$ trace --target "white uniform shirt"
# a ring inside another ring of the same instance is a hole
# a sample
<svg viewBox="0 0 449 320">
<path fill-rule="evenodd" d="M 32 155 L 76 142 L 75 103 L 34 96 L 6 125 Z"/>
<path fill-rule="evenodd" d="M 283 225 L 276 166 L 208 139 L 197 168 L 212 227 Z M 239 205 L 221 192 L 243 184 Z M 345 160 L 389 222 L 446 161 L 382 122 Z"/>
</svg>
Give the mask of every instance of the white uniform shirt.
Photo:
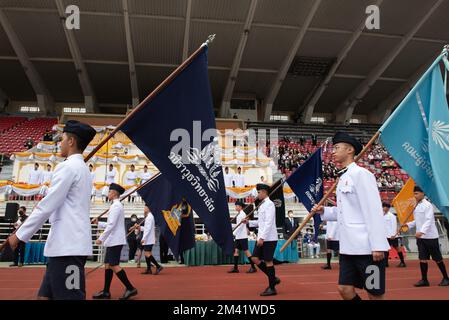
<svg viewBox="0 0 449 320">
<path fill-rule="evenodd" d="M 92 180 L 91 182 L 90 173 L 81 154 L 75 154 L 68 157 L 66 161 L 60 163 L 56 166 L 47 196 L 41 200 L 25 222 L 16 234 L 21 241 L 28 242 L 44 223 L 49 218 L 51 227 L 45 246 L 44 253 L 45 257 L 75 256 L 88 256 L 92 255 L 92 237 L 90 220 L 89 216 L 90 212 L 90 195 Z"/>
<path fill-rule="evenodd" d="M 420 238 L 425 239 L 435 239 L 439 238 L 438 232 L 435 221 L 433 207 L 431 203 L 424 198 L 423 200 L 419 202 L 414 211 L 414 216 L 415 220 L 408 223 L 407 224 L 409 228 L 416 227 L 416 232 L 422 232 L 424 235 Z"/>
<path fill-rule="evenodd" d="M 96 177 L 96 173 L 94 171 L 90 172 L 90 173 L 92 181 L 92 184 L 96 183 L 95 182 Z"/>
<path fill-rule="evenodd" d="M 143 232 L 142 241 L 144 241 L 144 245 L 154 245 L 155 243 L 155 222 L 153 214 L 150 211 L 145 219 L 144 226 L 141 230 L 143 229 Z"/>
<path fill-rule="evenodd" d="M 248 237 L 247 225 L 242 223 L 235 231 L 234 229 L 233 235 L 234 235 L 236 240 L 243 239 L 247 239 Z M 236 219 L 236 223 L 232 225 L 233 230 L 246 216 L 245 212 L 242 210 L 237 214 Z"/>
<path fill-rule="evenodd" d="M 328 240 L 335 241 L 339 241 L 338 226 L 338 222 L 336 221 L 327 221 L 326 224 L 326 239 Z"/>
<path fill-rule="evenodd" d="M 38 169 L 39 170 L 35 170 L 33 167 L 33 170 L 30 171 L 28 180 L 28 184 L 33 185 L 38 185 L 41 183 L 42 177 L 42 171 Z"/>
<path fill-rule="evenodd" d="M 106 181 L 104 181 L 108 184 L 114 183 L 115 181 L 115 177 L 117 172 L 116 172 L 115 168 L 111 171 L 108 170 L 106 176 Z"/>
<path fill-rule="evenodd" d="M 258 210 L 258 220 L 249 220 L 250 227 L 257 227 L 259 228 L 258 232 L 257 239 L 262 239 L 265 241 L 277 241 L 278 237 L 276 225 L 276 211 L 274 203 L 268 198 L 264 199 Z"/>
<path fill-rule="evenodd" d="M 109 210 L 107 222 L 99 222 L 99 228 L 105 229 L 99 238 L 103 243 L 104 247 L 109 247 L 121 245 L 125 245 L 126 243 L 125 224 L 124 209 L 122 204 L 119 199 L 114 199 L 114 200 Z"/>
<path fill-rule="evenodd" d="M 51 182 L 51 180 L 53 173 L 52 171 L 44 171 L 41 176 L 41 180 L 40 184 L 49 183 Z"/>
<path fill-rule="evenodd" d="M 244 175 L 242 174 L 236 174 L 235 176 L 234 174 L 234 179 L 233 179 L 235 183 L 235 187 L 242 188 L 245 186 L 245 182 Z"/>
<path fill-rule="evenodd" d="M 375 251 L 388 251 L 390 247 L 388 244 L 385 225 L 383 218 L 383 212 L 379 193 L 374 175 L 367 170 L 352 163 L 347 167 L 348 169 L 340 178 L 337 188 L 337 207 L 324 207 L 323 220 L 330 221 L 338 221 L 339 229 L 340 253 L 351 255 L 368 255 Z"/>
<path fill-rule="evenodd" d="M 224 173 L 224 179 L 225 187 L 233 187 L 232 181 L 233 179 L 233 174 L 229 173 L 228 174 Z"/>
<path fill-rule="evenodd" d="M 136 180 L 138 176 L 135 170 L 134 172 L 131 171 L 127 171 L 125 175 L 125 183 L 123 183 L 127 186 L 131 185 L 135 185 L 137 183 Z"/>
<path fill-rule="evenodd" d="M 148 171 L 146 172 L 142 172 L 140 176 L 141 180 L 141 184 L 143 184 L 147 181 L 152 177 L 152 174 Z"/>
<path fill-rule="evenodd" d="M 384 219 L 386 227 L 387 233 L 387 237 L 390 238 L 396 236 L 398 227 L 397 225 L 397 221 L 396 216 L 389 211 L 384 215 Z"/>
</svg>

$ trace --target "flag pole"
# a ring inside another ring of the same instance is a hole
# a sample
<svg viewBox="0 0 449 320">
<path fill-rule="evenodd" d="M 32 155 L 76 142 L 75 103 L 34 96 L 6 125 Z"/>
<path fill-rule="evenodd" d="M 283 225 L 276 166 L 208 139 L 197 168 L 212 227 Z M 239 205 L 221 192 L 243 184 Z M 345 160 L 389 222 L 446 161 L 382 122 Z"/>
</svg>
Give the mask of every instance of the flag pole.
<svg viewBox="0 0 449 320">
<path fill-rule="evenodd" d="M 304 219 L 301 224 L 284 244 L 281 248 L 279 252 L 283 252 L 287 247 L 297 236 L 313 216 L 316 213 L 312 210 Z M 361 159 L 368 149 L 380 135 L 382 131 L 377 131 L 369 141 L 363 148 L 361 152 L 356 156 L 355 161 L 356 162 Z M 338 177 L 331 187 L 326 193 L 322 199 L 318 202 L 317 206 L 322 206 L 325 202 L 331 195 L 336 188 L 338 183 L 339 179 Z"/>
<path fill-rule="evenodd" d="M 180 65 L 162 82 L 141 102 L 110 132 L 108 136 L 104 139 L 88 154 L 84 160 L 86 162 L 110 139 L 131 119 L 134 115 L 142 109 L 152 100 L 180 74 L 202 51 L 204 47 L 208 46 L 215 38 L 215 34 L 209 35 L 208 39 Z"/>
</svg>

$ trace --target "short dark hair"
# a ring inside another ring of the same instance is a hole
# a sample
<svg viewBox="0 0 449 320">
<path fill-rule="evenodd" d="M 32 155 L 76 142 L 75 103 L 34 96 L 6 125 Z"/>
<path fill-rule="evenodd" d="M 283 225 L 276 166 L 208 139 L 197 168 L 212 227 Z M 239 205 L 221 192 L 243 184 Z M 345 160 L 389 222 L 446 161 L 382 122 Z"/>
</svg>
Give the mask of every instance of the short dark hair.
<svg viewBox="0 0 449 320">
<path fill-rule="evenodd" d="M 20 206 L 19 210 L 20 209 L 24 209 L 22 210 L 26 211 L 26 207 L 24 206 Z"/>
<path fill-rule="evenodd" d="M 288 210 L 288 213 L 291 213 L 289 212 L 293 213 L 293 210 Z"/>
<path fill-rule="evenodd" d="M 36 166 L 37 164 L 39 167 L 39 163 L 36 162 L 34 165 Z"/>
<path fill-rule="evenodd" d="M 73 137 L 76 142 L 76 146 L 79 152 L 80 150 L 81 152 L 85 150 L 88 144 L 87 142 L 82 140 L 80 137 L 75 134 L 69 132 L 65 132 L 65 134 L 69 137 Z"/>
<path fill-rule="evenodd" d="M 386 202 L 382 202 L 382 207 L 386 207 L 389 208 L 392 206 L 390 204 Z"/>
</svg>

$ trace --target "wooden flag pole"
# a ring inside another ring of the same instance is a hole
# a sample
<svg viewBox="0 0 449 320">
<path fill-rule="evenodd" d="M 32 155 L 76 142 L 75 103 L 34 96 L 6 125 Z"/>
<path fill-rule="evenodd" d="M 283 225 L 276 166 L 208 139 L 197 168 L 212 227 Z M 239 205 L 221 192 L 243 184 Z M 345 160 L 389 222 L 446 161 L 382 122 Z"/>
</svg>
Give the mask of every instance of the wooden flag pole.
<svg viewBox="0 0 449 320">
<path fill-rule="evenodd" d="M 281 248 L 279 252 L 283 252 L 287 247 L 297 236 L 313 216 L 316 213 L 312 210 L 305 218 L 301 224 L 284 244 Z M 382 133 L 378 130 L 364 147 L 360 153 L 356 156 L 355 161 L 356 162 L 361 159 L 368 149 L 380 135 Z M 316 206 L 322 206 L 325 202 L 331 195 L 336 188 L 339 180 L 338 177 L 332 186 L 329 190 L 328 190 L 324 196 L 319 202 Z"/>
</svg>

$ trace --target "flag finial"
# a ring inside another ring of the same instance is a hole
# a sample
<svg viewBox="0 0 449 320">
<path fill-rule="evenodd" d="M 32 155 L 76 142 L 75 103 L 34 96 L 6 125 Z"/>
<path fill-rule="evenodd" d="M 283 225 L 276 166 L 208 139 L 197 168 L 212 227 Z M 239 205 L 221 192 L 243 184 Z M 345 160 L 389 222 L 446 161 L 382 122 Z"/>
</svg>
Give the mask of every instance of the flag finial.
<svg viewBox="0 0 449 320">
<path fill-rule="evenodd" d="M 208 36 L 208 38 L 205 43 L 202 44 L 207 46 L 214 41 L 216 34 L 212 34 Z"/>
</svg>

